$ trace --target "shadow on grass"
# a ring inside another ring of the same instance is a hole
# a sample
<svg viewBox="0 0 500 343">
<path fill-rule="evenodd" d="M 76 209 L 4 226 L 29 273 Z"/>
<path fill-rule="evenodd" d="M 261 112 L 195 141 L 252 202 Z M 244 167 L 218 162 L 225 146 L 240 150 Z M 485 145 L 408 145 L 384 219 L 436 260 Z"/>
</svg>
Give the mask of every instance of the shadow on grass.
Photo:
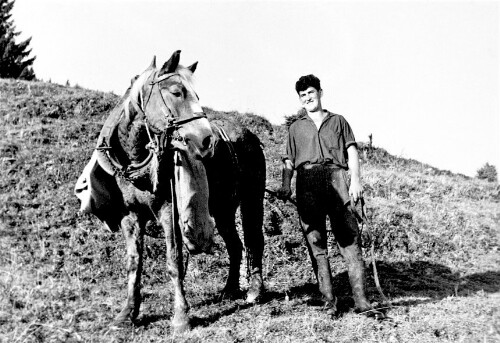
<svg viewBox="0 0 500 343">
<path fill-rule="evenodd" d="M 492 293 L 500 291 L 500 272 L 492 271 L 474 274 L 462 277 L 445 266 L 424 261 L 418 261 L 410 263 L 397 262 L 395 263 L 377 262 L 377 267 L 382 289 L 390 302 L 390 306 L 412 306 L 420 304 L 436 302 L 450 296 L 465 297 L 480 291 Z M 323 303 L 316 283 L 308 282 L 298 285 L 293 285 L 289 288 L 277 291 L 269 290 L 265 292 L 258 306 L 266 306 L 277 307 L 276 302 L 281 303 L 286 297 L 296 305 L 304 305 L 321 308 Z M 220 300 L 220 294 L 216 294 L 192 306 L 196 308 L 210 307 L 202 311 L 207 314 L 203 316 L 191 316 L 192 327 L 205 327 L 217 322 L 221 318 L 251 307 L 255 305 L 245 303 L 241 298 L 234 300 Z M 347 271 L 332 276 L 333 285 L 338 298 L 337 309 L 337 315 L 341 316 L 353 310 L 354 306 Z M 381 307 L 385 305 L 375 286 L 371 265 L 367 271 L 367 296 L 373 302 L 377 302 Z M 145 326 L 158 321 L 170 319 L 170 314 L 144 315 L 136 325 Z M 418 299 L 395 301 L 390 300 L 399 297 L 413 297 Z"/>
<path fill-rule="evenodd" d="M 202 317 L 200 316 L 191 316 L 191 323 L 193 327 L 206 327 L 216 322 L 221 318 L 232 314 L 238 311 L 243 310 L 254 305 L 251 304 L 243 303 L 240 301 L 236 302 L 232 302 L 228 306 L 224 306 L 222 309 Z"/>
<path fill-rule="evenodd" d="M 465 297 L 480 291 L 491 293 L 500 291 L 500 271 L 489 271 L 461 277 L 459 273 L 454 272 L 446 266 L 425 261 L 418 261 L 410 263 L 397 262 L 395 263 L 377 262 L 377 266 L 381 287 L 389 301 L 391 306 L 409 306 L 438 301 L 450 296 Z M 339 316 L 353 310 L 354 306 L 347 271 L 332 275 L 333 286 L 338 299 L 337 307 Z M 306 283 L 288 288 L 286 292 L 290 300 L 307 303 L 312 306 L 321 306 L 322 300 L 316 283 Z M 376 288 L 373 276 L 373 271 L 371 266 L 366 269 L 367 281 L 367 286 L 366 290 L 368 298 L 379 306 L 384 306 L 383 301 Z M 285 290 L 281 292 L 270 292 L 266 297 L 267 301 L 283 299 L 285 295 Z M 413 297 L 421 299 L 399 301 L 395 302 L 390 300 L 398 297 Z"/>
<path fill-rule="evenodd" d="M 228 299 L 230 298 L 222 299 L 220 293 L 215 294 L 200 302 L 192 305 L 193 308 L 217 306 L 217 311 L 209 313 L 205 316 L 190 315 L 191 321 L 191 325 L 193 328 L 198 327 L 205 327 L 219 320 L 221 317 L 228 316 L 240 310 L 243 310 L 254 305 L 245 303 L 241 298 L 244 294 L 242 291 L 239 298 Z M 171 313 L 165 313 L 161 314 L 155 314 L 143 315 L 135 322 L 135 326 L 146 326 L 159 321 L 170 320 L 174 314 Z M 203 311 L 206 313 L 209 311 Z"/>
<path fill-rule="evenodd" d="M 410 263 L 399 262 L 393 263 L 377 262 L 377 266 L 381 287 L 392 306 L 409 306 L 439 301 L 450 296 L 465 297 L 480 291 L 491 293 L 500 291 L 500 271 L 489 271 L 482 273 L 478 273 L 461 277 L 459 273 L 454 272 L 448 267 L 438 264 L 425 261 L 418 261 Z M 337 307 L 339 316 L 353 310 L 354 306 L 347 271 L 332 275 L 332 281 L 338 300 Z M 290 299 L 313 306 L 322 306 L 322 300 L 316 283 L 306 283 L 288 288 L 286 292 Z M 367 281 L 367 286 L 366 290 L 368 298 L 380 306 L 384 306 L 383 301 L 376 288 L 373 276 L 373 271 L 371 266 L 366 269 Z M 265 302 L 282 299 L 285 295 L 285 290 L 281 292 L 269 292 L 264 299 Z M 390 300 L 398 297 L 413 297 L 421 299 L 399 301 L 395 302 Z"/>
<path fill-rule="evenodd" d="M 199 327 L 205 327 L 219 320 L 221 317 L 228 316 L 238 311 L 246 308 L 253 305 L 249 304 L 244 304 L 233 302 L 231 305 L 227 306 L 219 311 L 213 312 L 206 316 L 202 317 L 198 316 L 190 315 L 191 322 L 190 323 L 192 328 Z M 136 327 L 143 326 L 145 327 L 156 322 L 161 321 L 168 321 L 172 318 L 172 314 L 155 314 L 151 315 L 143 315 L 140 319 L 135 322 Z"/>
<path fill-rule="evenodd" d="M 500 291 L 500 271 L 489 271 L 461 277 L 459 273 L 454 272 L 449 268 L 445 266 L 425 261 L 418 261 L 410 263 L 405 263 L 401 262 L 393 263 L 378 262 L 377 265 L 381 286 L 383 290 L 388 298 L 403 297 L 409 296 L 424 299 L 396 302 L 392 302 L 393 305 L 406 305 L 406 306 L 429 302 L 434 302 L 450 296 L 464 297 L 475 293 L 479 291 L 483 291 L 491 293 Z M 368 291 L 370 295 L 378 296 L 373 280 L 371 270 L 370 271 L 368 281 Z"/>
<path fill-rule="evenodd" d="M 169 320 L 173 316 L 169 313 L 165 313 L 163 314 L 145 314 L 141 316 L 134 322 L 134 326 L 139 327 L 143 326 L 146 327 L 149 325 L 159 321 Z"/>
</svg>

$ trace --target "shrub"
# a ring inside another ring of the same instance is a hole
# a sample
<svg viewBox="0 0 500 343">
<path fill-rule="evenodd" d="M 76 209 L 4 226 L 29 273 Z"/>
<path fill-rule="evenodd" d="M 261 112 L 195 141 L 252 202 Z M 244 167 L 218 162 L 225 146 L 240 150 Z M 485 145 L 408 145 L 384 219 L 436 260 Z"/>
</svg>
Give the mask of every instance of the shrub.
<svg viewBox="0 0 500 343">
<path fill-rule="evenodd" d="M 497 182 L 497 172 L 495 166 L 491 165 L 487 163 L 477 171 L 477 178 L 480 179 L 484 179 L 490 182 Z"/>
</svg>

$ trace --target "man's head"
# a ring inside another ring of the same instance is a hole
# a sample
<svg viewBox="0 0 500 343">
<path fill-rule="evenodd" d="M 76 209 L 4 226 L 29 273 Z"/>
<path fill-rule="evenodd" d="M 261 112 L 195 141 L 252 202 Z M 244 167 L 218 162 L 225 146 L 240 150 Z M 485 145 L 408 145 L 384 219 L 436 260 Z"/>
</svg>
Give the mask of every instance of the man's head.
<svg viewBox="0 0 500 343">
<path fill-rule="evenodd" d="M 319 78 L 312 74 L 308 74 L 310 75 L 301 76 L 297 82 L 296 81 L 295 88 L 297 93 L 300 94 L 301 91 L 305 91 L 307 88 L 311 87 L 315 88 L 318 92 L 321 91 L 321 87 Z"/>
<path fill-rule="evenodd" d="M 322 111 L 321 99 L 322 95 L 322 91 L 319 78 L 311 74 L 304 76 L 300 77 L 296 84 L 295 88 L 299 96 L 299 99 L 303 107 L 310 113 L 320 111 Z"/>
</svg>

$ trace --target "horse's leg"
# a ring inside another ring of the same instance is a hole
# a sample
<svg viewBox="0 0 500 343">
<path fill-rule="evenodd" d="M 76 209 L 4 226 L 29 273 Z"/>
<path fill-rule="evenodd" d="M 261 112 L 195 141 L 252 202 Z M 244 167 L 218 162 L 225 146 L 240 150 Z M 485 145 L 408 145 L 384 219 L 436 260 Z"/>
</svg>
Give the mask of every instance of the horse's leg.
<svg viewBox="0 0 500 343">
<path fill-rule="evenodd" d="M 133 322 L 137 317 L 139 312 L 141 300 L 140 289 L 141 275 L 143 263 L 143 233 L 140 227 L 137 214 L 132 212 L 122 218 L 120 225 L 126 241 L 127 253 L 127 259 L 126 263 L 128 283 L 127 292 L 127 298 L 124 307 L 115 319 L 113 324 L 118 325 L 129 321 Z"/>
<path fill-rule="evenodd" d="M 240 290 L 239 280 L 243 246 L 236 229 L 235 220 L 235 210 L 231 209 L 227 203 L 223 205 L 219 204 L 219 208 L 213 213 L 216 224 L 217 230 L 225 242 L 226 248 L 228 252 L 230 263 L 229 272 L 226 283 L 221 296 L 227 296 L 232 297 L 237 296 Z"/>
<path fill-rule="evenodd" d="M 249 304 L 255 302 L 261 297 L 263 290 L 262 267 L 262 261 L 264 245 L 264 240 L 262 231 L 263 219 L 263 208 L 264 186 L 260 187 L 262 183 L 254 184 L 250 182 L 241 188 L 241 201 L 240 208 L 245 245 L 247 250 L 247 270 L 249 278 L 249 286 L 246 300 Z"/>
<path fill-rule="evenodd" d="M 183 284 L 185 273 L 183 262 L 182 247 L 182 238 L 178 224 L 172 220 L 172 211 L 171 204 L 165 204 L 160 211 L 160 222 L 165 231 L 166 247 L 166 265 L 168 273 L 174 286 L 174 316 L 171 323 L 174 331 L 179 333 L 188 330 L 190 326 L 188 314 L 189 306 L 186 300 Z"/>
</svg>

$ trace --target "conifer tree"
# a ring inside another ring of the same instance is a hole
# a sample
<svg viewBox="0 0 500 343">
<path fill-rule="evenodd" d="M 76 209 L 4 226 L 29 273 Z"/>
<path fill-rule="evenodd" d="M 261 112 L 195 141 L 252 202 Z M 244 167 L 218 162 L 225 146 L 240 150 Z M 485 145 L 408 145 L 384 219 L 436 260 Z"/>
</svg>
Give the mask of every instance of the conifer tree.
<svg viewBox="0 0 500 343">
<path fill-rule="evenodd" d="M 20 43 L 16 43 L 15 38 L 21 33 L 15 31 L 15 27 L 10 13 L 13 7 L 15 0 L 0 0 L 0 78 L 11 78 L 28 80 L 32 80 L 36 78 L 32 67 L 35 57 L 29 58 L 31 51 L 28 47 L 31 40 L 31 37 Z"/>
</svg>

